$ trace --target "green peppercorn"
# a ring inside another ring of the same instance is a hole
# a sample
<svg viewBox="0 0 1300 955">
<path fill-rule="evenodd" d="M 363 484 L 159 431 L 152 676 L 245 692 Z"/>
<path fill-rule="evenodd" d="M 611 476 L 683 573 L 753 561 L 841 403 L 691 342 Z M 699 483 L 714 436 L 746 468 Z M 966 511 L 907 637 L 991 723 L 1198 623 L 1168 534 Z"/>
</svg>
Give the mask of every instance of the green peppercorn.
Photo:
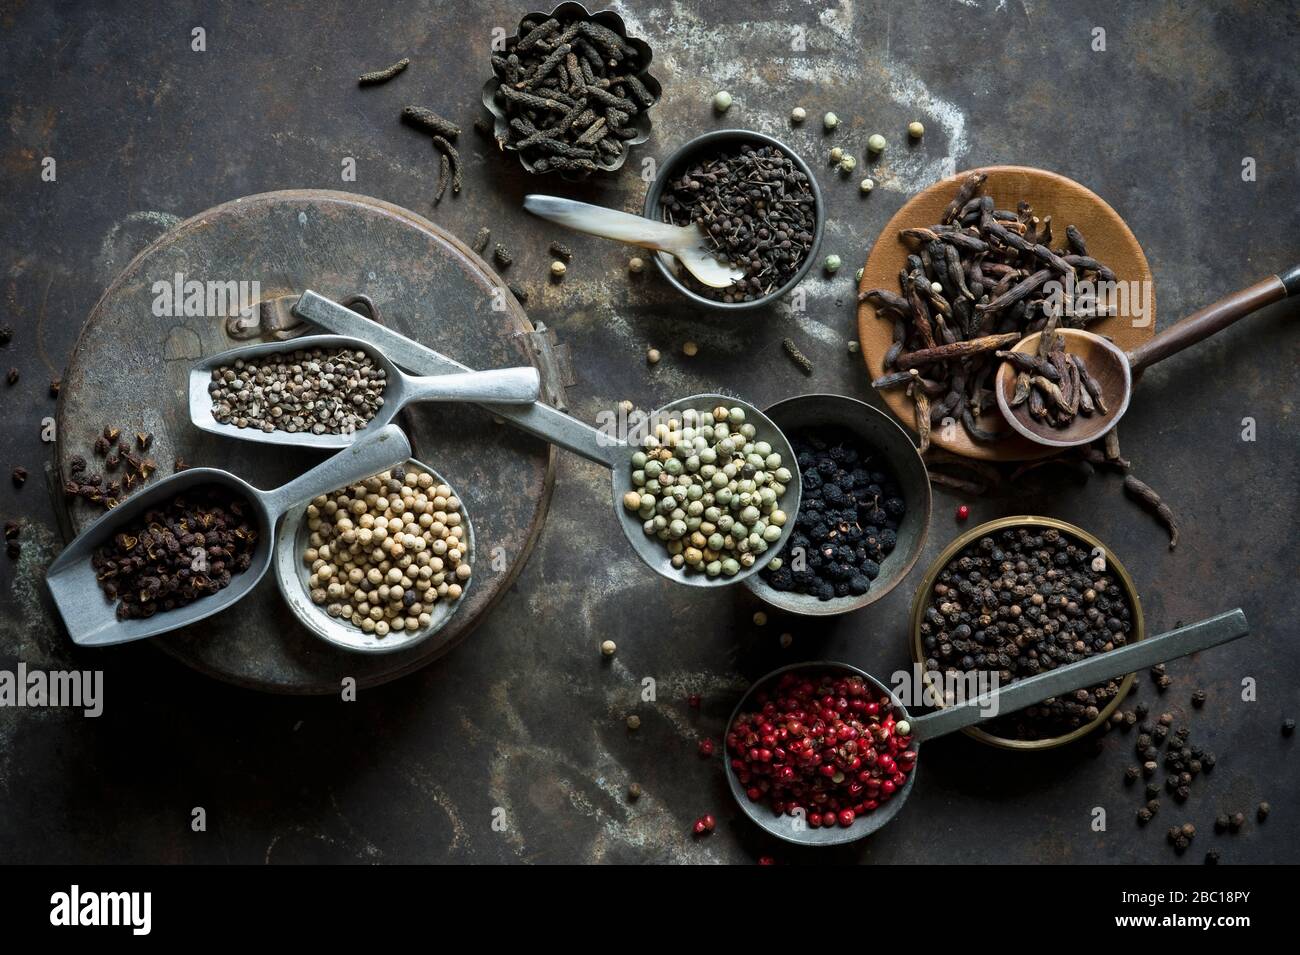
<svg viewBox="0 0 1300 955">
<path fill-rule="evenodd" d="M 824 262 L 824 268 L 826 272 L 833 274 L 841 267 L 841 259 L 837 254 L 832 254 L 827 256 Z"/>
</svg>

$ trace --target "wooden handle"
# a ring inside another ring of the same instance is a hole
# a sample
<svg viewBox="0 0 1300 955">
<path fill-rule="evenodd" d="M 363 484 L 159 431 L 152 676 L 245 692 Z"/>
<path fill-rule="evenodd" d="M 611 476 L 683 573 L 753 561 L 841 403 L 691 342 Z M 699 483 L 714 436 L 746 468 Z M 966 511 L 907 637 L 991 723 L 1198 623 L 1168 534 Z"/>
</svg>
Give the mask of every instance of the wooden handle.
<svg viewBox="0 0 1300 955">
<path fill-rule="evenodd" d="M 1129 353 L 1128 358 L 1134 374 L 1220 331 L 1236 321 L 1267 305 L 1285 298 L 1295 287 L 1300 277 L 1300 266 L 1284 273 L 1285 277 L 1271 276 L 1215 302 L 1188 316 Z"/>
</svg>

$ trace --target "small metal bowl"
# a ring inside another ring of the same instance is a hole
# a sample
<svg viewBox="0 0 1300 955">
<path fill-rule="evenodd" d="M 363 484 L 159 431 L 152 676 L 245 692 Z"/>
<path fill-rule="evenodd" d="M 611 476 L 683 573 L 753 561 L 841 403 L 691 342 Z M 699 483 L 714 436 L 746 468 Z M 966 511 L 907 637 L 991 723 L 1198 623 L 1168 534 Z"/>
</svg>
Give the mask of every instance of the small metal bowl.
<svg viewBox="0 0 1300 955">
<path fill-rule="evenodd" d="M 381 637 L 361 630 L 350 622 L 331 617 L 324 608 L 311 601 L 308 582 L 310 570 L 303 560 L 309 533 L 305 517 L 307 502 L 289 511 L 281 523 L 276 535 L 274 566 L 277 583 L 286 603 L 304 626 L 321 639 L 345 650 L 368 654 L 385 654 L 408 649 L 428 639 L 441 630 L 466 600 L 474 575 L 464 582 L 461 597 L 454 601 L 436 602 L 429 626 L 413 633 L 406 631 Z M 475 535 L 466 503 L 449 483 L 431 467 L 413 458 L 404 463 L 406 468 L 430 474 L 436 484 L 447 484 L 461 501 L 465 529 L 466 559 L 473 568 L 476 555 Z"/>
<path fill-rule="evenodd" d="M 1090 533 L 1070 523 L 1048 517 L 1022 515 L 1008 517 L 988 522 L 970 530 L 956 538 L 928 568 L 914 598 L 911 617 L 910 644 L 912 658 L 916 664 L 923 666 L 925 658 L 920 629 L 925 608 L 938 576 L 945 566 L 972 542 L 985 535 L 1011 528 L 1027 527 L 1058 530 L 1100 550 L 1105 556 L 1108 574 L 1112 574 L 1121 584 L 1132 611 L 1133 618 L 1132 641 L 1145 639 L 1144 617 L 1136 587 L 1130 575 L 1111 549 Z M 1103 725 L 1118 708 L 1132 687 L 1135 674 L 1129 674 L 1122 681 L 1117 694 L 1099 713 L 1095 719 L 1065 734 L 1036 740 L 1023 740 L 1000 737 L 978 727 L 969 727 L 961 731 L 981 742 L 1004 749 L 1022 751 L 1037 751 L 1055 748 L 1077 740 Z M 933 686 L 928 673 L 922 672 L 928 686 Z"/>
<path fill-rule="evenodd" d="M 811 394 L 786 399 L 765 409 L 765 413 L 788 438 L 804 431 L 826 429 L 846 431 L 883 454 L 903 493 L 907 511 L 898 530 L 898 544 L 882 563 L 880 573 L 865 595 L 822 601 L 816 596 L 776 590 L 757 573 L 743 582 L 751 592 L 770 605 L 793 614 L 816 617 L 838 615 L 865 607 L 884 597 L 904 579 L 915 565 L 923 549 L 930 525 L 932 510 L 931 486 L 924 463 L 908 434 L 885 413 L 859 400 L 836 394 Z"/>
<path fill-rule="evenodd" d="M 795 818 L 787 814 L 777 815 L 765 801 L 751 801 L 731 764 L 731 755 L 725 752 L 723 761 L 729 789 L 743 813 L 758 826 L 771 835 L 790 843 L 814 846 L 835 846 L 847 844 L 869 836 L 892 820 L 910 795 L 919 767 L 919 762 L 908 775 L 907 781 L 886 804 L 874 811 L 860 816 L 848 827 L 795 827 Z M 730 731 L 740 713 L 745 711 L 752 696 L 789 671 L 823 672 L 830 671 L 857 676 L 893 701 L 896 719 L 907 719 L 907 711 L 893 692 L 864 670 L 848 664 L 833 662 L 805 662 L 786 666 L 773 671 L 756 681 L 741 698 L 728 720 L 726 732 Z"/>
<path fill-rule="evenodd" d="M 681 293 L 703 307 L 726 311 L 743 311 L 764 307 L 787 294 L 804 279 L 815 261 L 823 234 L 826 216 L 824 200 L 812 170 L 792 148 L 777 139 L 755 131 L 733 129 L 712 131 L 692 139 L 675 151 L 660 165 L 658 174 L 647 192 L 643 210 L 644 217 L 659 221 L 664 220 L 659 201 L 669 181 L 692 162 L 748 144 L 752 146 L 774 146 L 790 157 L 798 168 L 808 179 L 814 199 L 814 231 L 812 244 L 802 265 L 786 284 L 766 295 L 748 302 L 729 303 L 712 300 L 690 289 L 678 278 L 676 260 L 666 253 L 656 253 L 655 260 L 660 273 Z"/>
<path fill-rule="evenodd" d="M 554 18 L 563 23 L 570 23 L 576 20 L 591 20 L 611 30 L 636 49 L 643 65 L 636 75 L 654 100 L 650 106 L 638 112 L 632 120 L 638 135 L 623 142 L 625 147 L 617 160 L 611 164 L 596 163 L 603 172 L 615 172 L 624 165 L 632 147 L 643 143 L 649 138 L 652 125 L 649 113 L 662 97 L 662 86 L 649 72 L 653 51 L 644 40 L 629 36 L 622 18 L 612 10 L 602 10 L 593 14 L 582 4 L 573 0 L 566 0 L 548 14 L 537 12 L 527 14 L 522 18 L 539 22 Z M 533 163 L 509 143 L 509 118 L 495 97 L 502 81 L 495 74 L 482 86 L 481 101 L 494 118 L 494 136 L 501 149 L 516 153 L 523 168 L 530 174 L 536 174 Z M 587 173 L 564 172 L 561 177 L 570 180 L 586 179 Z M 513 39 L 519 39 L 517 31 Z"/>
</svg>

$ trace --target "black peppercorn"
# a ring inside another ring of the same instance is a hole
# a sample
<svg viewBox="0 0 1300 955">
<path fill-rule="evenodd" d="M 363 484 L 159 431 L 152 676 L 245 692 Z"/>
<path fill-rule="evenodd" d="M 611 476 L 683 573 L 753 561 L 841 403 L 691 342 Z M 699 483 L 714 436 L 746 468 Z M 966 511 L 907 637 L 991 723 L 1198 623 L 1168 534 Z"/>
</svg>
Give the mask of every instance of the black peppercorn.
<svg viewBox="0 0 1300 955">
<path fill-rule="evenodd" d="M 1141 774 L 1140 768 L 1135 766 L 1128 766 L 1125 772 L 1125 781 L 1127 784 L 1131 784 L 1139 778 Z"/>
<path fill-rule="evenodd" d="M 1190 788 L 1185 785 L 1180 785 L 1174 790 L 1174 795 L 1177 802 L 1182 803 L 1188 799 L 1190 795 Z"/>
<path fill-rule="evenodd" d="M 1190 845 L 1190 840 L 1180 834 L 1174 841 L 1174 847 L 1177 854 L 1182 855 Z"/>
<path fill-rule="evenodd" d="M 1205 690 L 1201 689 L 1198 689 L 1193 692 L 1191 699 L 1192 705 L 1197 708 L 1203 707 L 1207 696 Z"/>
<path fill-rule="evenodd" d="M 1171 713 L 1166 712 L 1159 715 L 1158 722 L 1162 725 L 1168 727 L 1172 725 L 1174 718 Z"/>
<path fill-rule="evenodd" d="M 1239 832 L 1244 825 L 1245 821 L 1244 813 L 1240 812 L 1235 812 L 1229 818 L 1229 830 L 1234 833 Z"/>
<path fill-rule="evenodd" d="M 1145 790 L 1146 797 L 1148 800 L 1153 799 L 1159 796 L 1161 790 L 1159 785 L 1154 783 L 1148 783 Z"/>
<path fill-rule="evenodd" d="M 1294 733 L 1296 725 L 1296 721 L 1292 718 L 1288 718 L 1283 721 L 1281 729 L 1282 735 L 1285 737 L 1291 737 Z"/>
<path fill-rule="evenodd" d="M 1145 825 L 1150 822 L 1154 814 L 1149 809 L 1144 807 L 1138 810 L 1136 816 L 1139 825 Z"/>
<path fill-rule="evenodd" d="M 1162 693 L 1169 689 L 1172 684 L 1172 678 L 1167 675 L 1161 675 L 1157 681 L 1157 688 Z"/>
<path fill-rule="evenodd" d="M 1220 853 L 1216 850 L 1211 850 L 1206 853 L 1205 860 L 1205 865 L 1218 865 L 1220 858 Z"/>
<path fill-rule="evenodd" d="M 6 346 L 11 343 L 14 334 L 12 328 L 5 326 L 0 327 L 0 347 Z"/>
<path fill-rule="evenodd" d="M 1265 801 L 1260 803 L 1257 809 L 1257 819 L 1261 822 L 1265 821 L 1271 810 L 1271 807 L 1269 803 Z"/>
<path fill-rule="evenodd" d="M 9 386 L 13 386 L 18 382 L 20 375 L 19 370 L 15 367 L 11 367 L 7 374 L 7 382 Z"/>
<path fill-rule="evenodd" d="M 1221 833 L 1226 831 L 1230 825 L 1230 817 L 1225 813 L 1221 813 L 1216 817 L 1215 824 L 1215 831 Z"/>
<path fill-rule="evenodd" d="M 12 469 L 11 475 L 12 481 L 15 487 L 20 488 L 26 483 L 28 476 L 28 471 L 23 467 L 17 466 Z"/>
</svg>

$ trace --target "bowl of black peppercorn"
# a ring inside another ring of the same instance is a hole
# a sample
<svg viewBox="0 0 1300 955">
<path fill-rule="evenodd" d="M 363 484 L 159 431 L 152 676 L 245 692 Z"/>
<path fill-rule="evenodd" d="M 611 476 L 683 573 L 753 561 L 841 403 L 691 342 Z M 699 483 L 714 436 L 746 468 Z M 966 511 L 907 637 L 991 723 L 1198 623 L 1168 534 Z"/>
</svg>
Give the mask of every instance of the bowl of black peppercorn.
<svg viewBox="0 0 1300 955">
<path fill-rule="evenodd" d="M 959 535 L 928 568 L 917 590 L 912 607 L 910 649 L 914 661 L 922 666 L 926 681 L 933 684 L 938 672 L 993 672 L 1002 683 L 1029 677 L 1145 638 L 1144 618 L 1134 581 L 1115 553 L 1088 531 L 1058 519 L 1021 514 L 988 522 Z M 1135 676 L 1131 675 L 1008 714 L 962 731 L 976 740 L 1000 748 L 1024 751 L 1055 748 L 1088 735 L 1108 722 L 1132 687 Z"/>
<path fill-rule="evenodd" d="M 810 167 L 792 148 L 771 136 L 748 130 L 711 130 L 687 142 L 662 162 L 645 198 L 643 216 L 684 226 L 694 220 L 704 231 L 709 245 L 747 274 L 738 284 L 724 289 L 709 289 L 679 268 L 675 259 L 663 252 L 654 256 L 659 271 L 673 287 L 700 306 L 723 311 L 741 311 L 765 307 L 794 289 L 812 268 L 823 233 L 826 215 L 823 197 Z"/>
<path fill-rule="evenodd" d="M 835 394 L 813 394 L 793 397 L 774 404 L 764 411 L 790 440 L 800 466 L 802 493 L 798 513 L 787 516 L 796 526 L 781 553 L 770 556 L 767 568 L 745 580 L 744 585 L 769 605 L 794 614 L 815 617 L 837 615 L 862 608 L 884 597 L 910 573 L 923 549 L 931 519 L 931 489 L 925 466 L 909 435 L 886 414 L 859 400 Z"/>
</svg>

